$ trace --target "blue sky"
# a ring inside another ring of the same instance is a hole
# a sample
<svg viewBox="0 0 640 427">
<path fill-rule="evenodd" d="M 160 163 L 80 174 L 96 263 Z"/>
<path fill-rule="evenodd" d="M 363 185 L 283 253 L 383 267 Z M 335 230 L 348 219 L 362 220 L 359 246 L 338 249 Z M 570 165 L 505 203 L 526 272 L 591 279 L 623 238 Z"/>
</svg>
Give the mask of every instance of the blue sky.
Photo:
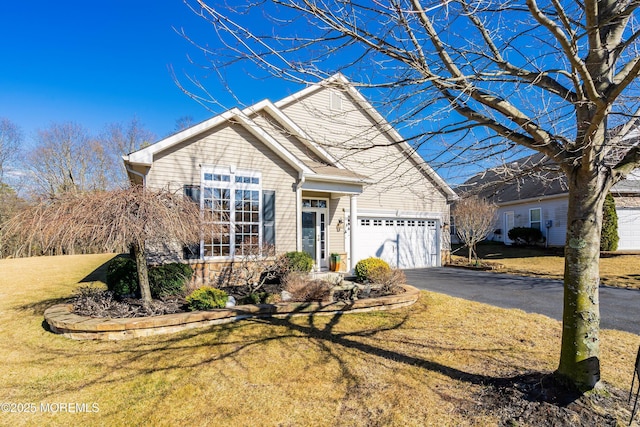
<svg viewBox="0 0 640 427">
<path fill-rule="evenodd" d="M 26 149 L 34 139 L 38 129 L 45 129 L 52 123 L 75 122 L 87 128 L 91 134 L 97 135 L 110 123 L 126 123 L 135 118 L 160 139 L 174 132 L 178 119 L 189 115 L 196 124 L 232 107 L 251 104 L 266 98 L 275 101 L 301 89 L 301 86 L 275 78 L 260 80 L 247 76 L 244 64 L 237 64 L 230 68 L 228 78 L 241 105 L 225 92 L 215 74 L 189 62 L 188 56 L 202 63 L 203 55 L 177 32 L 182 29 L 200 44 L 220 45 L 212 26 L 196 15 L 180 0 L 111 0 L 100 3 L 72 0 L 49 1 L 33 0 L 29 1 L 5 1 L 0 4 L 0 53 L 2 60 L 0 71 L 0 117 L 8 118 L 23 130 Z M 184 94 L 173 81 L 171 67 L 184 84 L 188 83 L 185 74 L 194 75 L 225 104 L 212 112 Z M 423 146 L 421 153 L 448 180 L 458 180 L 473 170 L 467 166 L 463 173 L 448 164 L 448 156 L 441 156 L 435 161 Z M 241 17 L 253 30 L 262 24 L 267 33 L 272 30 L 258 9 L 254 14 Z M 438 153 L 444 148 L 434 143 L 434 152 Z M 336 66 L 332 57 L 327 66 Z M 223 4 L 222 0 L 211 2 Z"/>
<path fill-rule="evenodd" d="M 169 67 L 173 67 L 178 76 L 197 73 L 204 75 L 195 65 L 189 64 L 187 55 L 198 56 L 193 47 L 173 29 L 183 29 L 200 41 L 213 40 L 213 32 L 202 19 L 194 15 L 181 0 L 113 0 L 98 3 L 74 0 L 36 1 L 4 1 L 0 7 L 0 52 L 2 59 L 0 70 L 0 117 L 6 117 L 22 128 L 27 145 L 38 129 L 48 127 L 51 122 L 75 121 L 98 134 L 108 122 L 128 122 L 135 116 L 159 138 L 173 132 L 177 118 L 190 115 L 197 122 L 207 119 L 213 114 L 181 92 L 173 81 Z M 247 104 L 265 98 L 279 99 L 298 89 L 263 84 L 249 79 L 239 95 Z"/>
</svg>

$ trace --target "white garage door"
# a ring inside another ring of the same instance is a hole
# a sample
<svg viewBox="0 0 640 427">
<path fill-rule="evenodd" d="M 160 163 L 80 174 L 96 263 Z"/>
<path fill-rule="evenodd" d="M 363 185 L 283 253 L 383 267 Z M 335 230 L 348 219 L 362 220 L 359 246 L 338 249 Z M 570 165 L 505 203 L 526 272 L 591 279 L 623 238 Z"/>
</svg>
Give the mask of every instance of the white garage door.
<svg viewBox="0 0 640 427">
<path fill-rule="evenodd" d="M 378 218 L 360 217 L 357 241 L 357 258 L 362 259 L 369 257 L 379 257 L 394 267 L 407 268 L 434 267 L 439 265 L 437 222 L 433 220 L 406 218 L 401 219 L 395 218 Z"/>
<path fill-rule="evenodd" d="M 617 209 L 618 221 L 618 229 L 619 239 L 618 250 L 640 250 L 640 208 L 623 208 Z"/>
</svg>

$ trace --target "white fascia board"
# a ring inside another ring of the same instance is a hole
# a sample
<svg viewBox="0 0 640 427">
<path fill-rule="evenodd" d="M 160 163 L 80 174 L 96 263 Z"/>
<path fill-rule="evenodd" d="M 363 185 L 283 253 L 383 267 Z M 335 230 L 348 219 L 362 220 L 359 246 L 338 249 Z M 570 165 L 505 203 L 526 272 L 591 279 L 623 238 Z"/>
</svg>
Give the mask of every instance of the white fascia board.
<svg viewBox="0 0 640 427">
<path fill-rule="evenodd" d="M 275 103 L 276 107 L 280 108 L 298 100 L 319 90 L 337 81 L 341 77 L 348 82 L 341 73 L 336 73 L 330 77 L 318 83 L 311 85 L 306 88 L 287 97 Z"/>
<path fill-rule="evenodd" d="M 342 177 L 333 175 L 329 175 L 313 173 L 315 174 L 307 176 L 307 180 L 331 182 L 340 182 L 362 184 L 373 184 L 377 181 L 371 179 L 367 179 L 351 177 Z"/>
<path fill-rule="evenodd" d="M 560 193 L 558 194 L 550 195 L 546 196 L 542 196 L 524 199 L 497 203 L 496 202 L 497 206 L 502 207 L 513 206 L 521 204 L 533 203 L 546 201 L 556 199 L 568 198 L 568 193 Z"/>
<path fill-rule="evenodd" d="M 264 100 L 245 109 L 243 111 L 246 115 L 263 110 L 267 112 L 271 116 L 288 131 L 323 160 L 335 166 L 340 169 L 346 169 L 338 161 L 325 150 L 313 141 L 313 139 L 301 128 L 269 100 Z"/>
<path fill-rule="evenodd" d="M 299 172 L 306 174 L 313 174 L 313 171 L 305 165 L 290 152 L 287 150 L 265 131 L 249 118 L 246 114 L 241 111 L 236 109 L 236 115 L 231 119 L 235 119 L 239 124 L 243 126 L 253 135 L 266 145 Z"/>
<path fill-rule="evenodd" d="M 358 209 L 358 217 L 390 218 L 407 219 L 430 219 L 441 220 L 443 216 L 443 213 L 435 212 L 401 210 L 391 210 L 369 209 Z M 345 212 L 349 213 L 350 209 L 345 207 Z"/>
<path fill-rule="evenodd" d="M 131 164 L 152 166 L 154 154 L 158 153 L 201 133 L 213 128 L 225 122 L 230 122 L 235 121 L 246 129 L 264 143 L 299 172 L 308 173 L 313 173 L 310 169 L 303 164 L 242 112 L 237 108 L 233 108 L 221 114 L 183 131 L 177 133 L 150 146 L 132 153 L 128 155 L 126 161 Z"/>
<path fill-rule="evenodd" d="M 128 162 L 132 164 L 151 166 L 154 154 L 158 153 L 186 140 L 191 137 L 215 127 L 229 120 L 235 115 L 240 112 L 236 107 L 201 123 L 170 136 L 151 145 L 128 155 Z"/>
<path fill-rule="evenodd" d="M 335 77 L 340 80 L 345 86 L 347 91 L 360 107 L 370 115 L 381 129 L 384 132 L 390 135 L 393 140 L 403 148 L 403 153 L 412 159 L 416 164 L 420 168 L 432 179 L 436 182 L 447 195 L 447 200 L 452 201 L 457 200 L 459 197 L 451 187 L 434 171 L 416 151 L 411 145 L 407 143 L 401 135 L 397 131 L 369 102 L 341 73 Z"/>
<path fill-rule="evenodd" d="M 300 189 L 307 191 L 312 191 L 357 195 L 362 194 L 363 190 L 363 185 L 359 183 L 337 182 L 317 181 L 306 179 Z"/>
</svg>

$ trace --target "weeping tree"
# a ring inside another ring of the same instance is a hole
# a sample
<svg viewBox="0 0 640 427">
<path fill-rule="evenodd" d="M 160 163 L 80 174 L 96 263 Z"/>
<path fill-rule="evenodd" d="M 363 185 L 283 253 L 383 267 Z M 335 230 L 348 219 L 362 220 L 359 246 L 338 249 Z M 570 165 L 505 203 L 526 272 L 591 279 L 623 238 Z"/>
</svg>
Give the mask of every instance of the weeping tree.
<svg viewBox="0 0 640 427">
<path fill-rule="evenodd" d="M 356 2 L 337 0 L 269 0 L 226 3 L 186 0 L 187 4 L 215 30 L 207 41 L 189 38 L 196 45 L 201 45 L 208 78 L 212 69 L 221 80 L 220 88 L 235 88 L 224 76 L 247 74 L 264 78 L 269 75 L 302 83 L 316 82 L 340 70 L 371 97 L 374 103 L 434 165 L 457 162 L 462 167 L 490 157 L 513 158 L 525 149 L 539 151 L 558 164 L 568 180 L 569 196 L 565 257 L 563 330 L 558 375 L 584 390 L 592 389 L 600 380 L 600 353 L 598 292 L 599 280 L 599 246 L 604 198 L 613 184 L 640 165 L 640 151 L 631 138 L 639 119 L 638 76 L 640 71 L 638 11 L 639 0 L 588 0 L 580 2 L 565 0 L 389 0 L 381 2 Z M 182 87 L 202 103 L 222 103 L 209 78 L 207 85 L 201 84 L 196 71 Z M 444 146 L 433 148 L 439 134 Z M 323 143 L 342 144 L 338 138 Z"/>
<path fill-rule="evenodd" d="M 17 254 L 28 254 L 29 250 L 45 253 L 52 248 L 58 248 L 57 254 L 68 252 L 75 248 L 89 246 L 109 251 L 121 251 L 129 247 L 135 259 L 141 297 L 146 302 L 151 301 L 147 264 L 148 244 L 156 242 L 170 242 L 182 245 L 188 245 L 200 241 L 201 223 L 199 206 L 183 196 L 160 190 L 150 190 L 138 186 L 130 188 L 110 191 L 80 192 L 65 193 L 55 198 L 38 203 L 26 209 L 2 225 L 0 232 L 4 238 L 22 242 Z"/>
<path fill-rule="evenodd" d="M 476 245 L 480 242 L 484 240 L 493 229 L 495 224 L 497 209 L 496 205 L 475 195 L 471 195 L 463 198 L 456 203 L 452 210 L 456 232 L 461 241 L 468 247 L 468 263 L 472 264 L 472 257 L 474 255 L 477 263 L 478 258 L 476 249 Z"/>
</svg>

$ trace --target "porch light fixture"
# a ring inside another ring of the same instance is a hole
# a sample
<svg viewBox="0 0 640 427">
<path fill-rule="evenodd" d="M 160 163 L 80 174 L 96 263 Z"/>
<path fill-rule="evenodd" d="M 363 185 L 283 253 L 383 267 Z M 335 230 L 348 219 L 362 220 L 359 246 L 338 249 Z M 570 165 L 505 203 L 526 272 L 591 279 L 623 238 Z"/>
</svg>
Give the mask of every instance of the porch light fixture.
<svg viewBox="0 0 640 427">
<path fill-rule="evenodd" d="M 344 224 L 344 220 L 342 219 L 338 219 L 337 226 L 336 224 L 336 229 L 338 232 L 342 231 L 343 226 Z"/>
</svg>

